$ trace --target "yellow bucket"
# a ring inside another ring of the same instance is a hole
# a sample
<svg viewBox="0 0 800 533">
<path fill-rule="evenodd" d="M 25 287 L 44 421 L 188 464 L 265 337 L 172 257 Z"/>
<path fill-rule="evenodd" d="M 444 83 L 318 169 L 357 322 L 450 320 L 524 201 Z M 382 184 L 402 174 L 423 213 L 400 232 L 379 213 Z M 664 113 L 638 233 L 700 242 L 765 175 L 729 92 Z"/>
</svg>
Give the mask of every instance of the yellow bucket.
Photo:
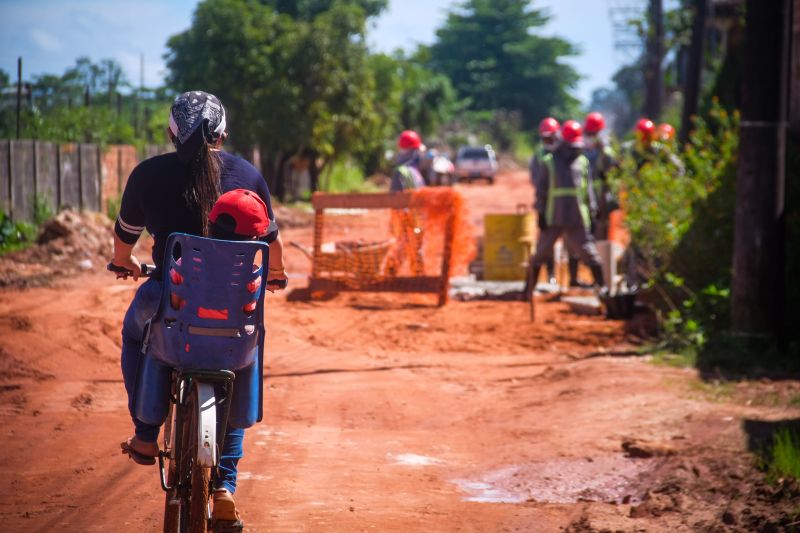
<svg viewBox="0 0 800 533">
<path fill-rule="evenodd" d="M 515 242 L 521 239 L 526 239 L 531 240 L 533 236 L 534 226 L 534 214 L 530 212 L 517 214 L 486 214 L 484 220 L 485 242 L 502 242 L 510 241 Z"/>
<path fill-rule="evenodd" d="M 525 265 L 534 243 L 534 214 L 530 212 L 525 212 L 518 207 L 519 213 L 515 214 L 485 214 L 484 223 L 485 233 L 483 250 L 484 280 L 507 281 L 524 280 L 526 275 Z"/>
</svg>

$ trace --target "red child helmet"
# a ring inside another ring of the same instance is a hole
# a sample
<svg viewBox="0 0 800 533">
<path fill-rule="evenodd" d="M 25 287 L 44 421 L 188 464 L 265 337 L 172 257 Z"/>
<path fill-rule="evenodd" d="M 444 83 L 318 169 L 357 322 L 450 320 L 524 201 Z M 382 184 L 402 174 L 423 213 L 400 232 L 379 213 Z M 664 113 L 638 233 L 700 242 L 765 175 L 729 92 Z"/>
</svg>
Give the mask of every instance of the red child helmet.
<svg viewBox="0 0 800 533">
<path fill-rule="evenodd" d="M 574 120 L 568 120 L 562 125 L 561 134 L 563 141 L 574 147 L 583 147 L 583 132 L 580 124 Z"/>
<path fill-rule="evenodd" d="M 400 135 L 397 142 L 398 147 L 402 150 L 419 149 L 422 144 L 421 138 L 415 131 L 411 130 L 404 130 Z"/>
<path fill-rule="evenodd" d="M 651 141 L 653 139 L 655 131 L 655 126 L 653 122 L 649 119 L 645 118 L 641 118 L 637 123 L 635 129 L 636 135 L 639 139 L 647 141 Z"/>
<path fill-rule="evenodd" d="M 556 119 L 551 117 L 547 117 L 542 120 L 539 125 L 539 132 L 542 137 L 546 137 L 553 136 L 559 131 L 560 125 Z"/>
<path fill-rule="evenodd" d="M 602 114 L 598 112 L 590 112 L 585 119 L 584 128 L 585 133 L 590 134 L 597 134 L 605 128 L 605 120 Z"/>
</svg>

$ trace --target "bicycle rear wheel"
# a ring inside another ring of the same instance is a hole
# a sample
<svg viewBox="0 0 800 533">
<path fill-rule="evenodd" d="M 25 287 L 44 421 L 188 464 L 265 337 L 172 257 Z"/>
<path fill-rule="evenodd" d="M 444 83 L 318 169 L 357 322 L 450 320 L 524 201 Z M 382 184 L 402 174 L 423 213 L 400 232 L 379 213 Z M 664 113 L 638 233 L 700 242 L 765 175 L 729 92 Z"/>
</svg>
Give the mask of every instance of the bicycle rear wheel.
<svg viewBox="0 0 800 533">
<path fill-rule="evenodd" d="M 165 439 L 171 438 L 173 446 L 171 450 L 168 474 L 168 484 L 174 488 L 166 495 L 164 533 L 206 533 L 209 521 L 210 469 L 196 463 L 199 416 L 199 406 L 196 387 L 192 386 L 186 397 L 186 390 L 178 394 L 178 402 L 174 407 L 174 426 L 170 425 L 175 434 L 168 436 L 165 428 Z"/>
<path fill-rule="evenodd" d="M 173 487 L 165 493 L 165 501 L 163 531 L 165 533 L 180 533 L 181 503 L 177 489 L 177 469 L 176 450 L 177 415 L 179 411 L 174 403 L 171 403 L 166 421 L 165 420 L 163 435 L 163 450 L 167 453 L 165 466 L 166 472 L 167 487 Z"/>
</svg>

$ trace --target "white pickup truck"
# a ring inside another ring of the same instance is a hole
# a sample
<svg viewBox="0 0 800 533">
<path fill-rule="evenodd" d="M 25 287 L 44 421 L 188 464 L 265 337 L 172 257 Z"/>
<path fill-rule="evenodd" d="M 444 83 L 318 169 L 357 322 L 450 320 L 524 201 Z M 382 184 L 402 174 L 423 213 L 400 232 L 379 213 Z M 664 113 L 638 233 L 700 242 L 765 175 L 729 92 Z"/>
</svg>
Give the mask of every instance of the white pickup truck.
<svg viewBox="0 0 800 533">
<path fill-rule="evenodd" d="M 495 153 L 490 145 L 486 145 L 482 147 L 475 147 L 465 146 L 460 148 L 457 155 L 455 163 L 455 172 L 456 176 L 459 181 L 464 180 L 471 182 L 475 179 L 486 179 L 491 185 L 494 181 L 494 177 L 498 168 Z"/>
</svg>

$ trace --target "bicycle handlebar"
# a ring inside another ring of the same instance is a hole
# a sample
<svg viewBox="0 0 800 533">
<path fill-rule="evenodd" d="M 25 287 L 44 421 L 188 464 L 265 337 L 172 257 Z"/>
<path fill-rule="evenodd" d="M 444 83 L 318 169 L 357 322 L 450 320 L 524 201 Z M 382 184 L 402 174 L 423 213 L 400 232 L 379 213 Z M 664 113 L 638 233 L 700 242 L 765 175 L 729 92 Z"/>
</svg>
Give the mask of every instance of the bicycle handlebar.
<svg viewBox="0 0 800 533">
<path fill-rule="evenodd" d="M 107 266 L 107 270 L 116 274 L 118 278 L 127 279 L 128 276 L 132 276 L 133 272 L 125 267 L 121 267 L 109 262 Z M 155 265 L 152 265 L 143 263 L 141 266 L 141 277 L 149 277 L 155 270 Z M 267 285 L 271 285 L 276 286 L 280 289 L 285 289 L 288 284 L 288 279 L 274 279 L 267 281 Z"/>
<path fill-rule="evenodd" d="M 118 278 L 127 279 L 128 276 L 132 276 L 133 272 L 129 269 L 115 265 L 110 261 L 107 266 L 107 270 L 112 272 L 116 274 Z M 141 277 L 149 277 L 155 270 L 156 266 L 144 263 L 141 266 Z"/>
<path fill-rule="evenodd" d="M 288 283 L 288 279 L 275 279 L 273 280 L 268 280 L 267 283 L 268 286 L 271 285 L 277 286 L 280 289 L 284 289 L 286 288 Z"/>
</svg>

